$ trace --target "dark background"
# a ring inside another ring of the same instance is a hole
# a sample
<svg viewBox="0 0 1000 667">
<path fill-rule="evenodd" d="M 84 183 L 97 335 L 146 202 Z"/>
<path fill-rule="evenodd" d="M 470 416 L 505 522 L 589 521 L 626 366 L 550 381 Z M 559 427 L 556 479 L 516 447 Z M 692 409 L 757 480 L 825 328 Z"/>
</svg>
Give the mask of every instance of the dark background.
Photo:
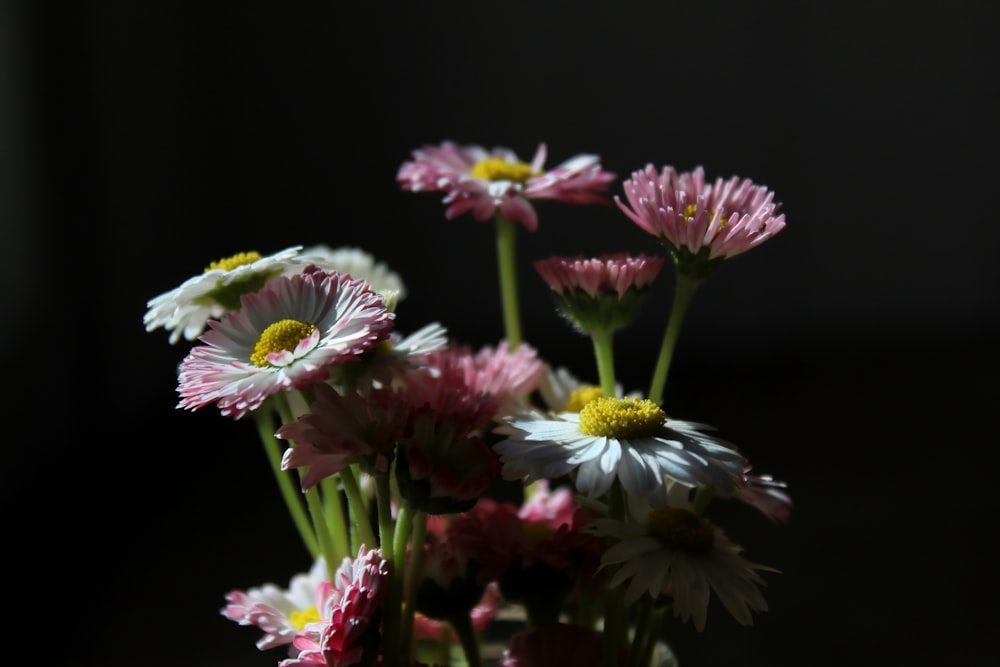
<svg viewBox="0 0 1000 667">
<path fill-rule="evenodd" d="M 748 177 L 775 190 L 789 225 L 779 236 L 725 266 L 701 288 L 684 327 L 665 400 L 671 415 L 712 423 L 750 455 L 758 470 L 788 481 L 797 506 L 789 525 L 777 528 L 752 512 L 721 505 L 716 518 L 751 559 L 783 570 L 767 578 L 770 610 L 742 629 L 713 601 L 705 633 L 674 623 L 666 629 L 684 665 L 982 665 L 995 652 L 996 405 L 998 372 L 996 17 L 993 3 L 958 0 L 940 8 L 901 2 L 281 3 L 249 7 L 242 3 L 5 3 L 0 18 L 0 219 L 8 252 L 3 267 L 9 422 L 15 425 L 4 467 L 14 632 L 2 652 L 9 657 L 75 665 L 275 665 L 281 655 L 255 651 L 256 633 L 219 616 L 225 591 L 286 580 L 307 566 L 249 420 L 233 423 L 210 410 L 177 411 L 175 366 L 189 349 L 141 326 L 146 300 L 178 285 L 214 259 L 248 249 L 269 253 L 295 244 L 357 245 L 400 272 L 411 294 L 399 306 L 398 328 L 409 332 L 435 319 L 472 346 L 495 344 L 502 332 L 491 226 L 445 218 L 439 195 L 402 193 L 394 173 L 415 147 L 444 140 L 514 148 L 524 160 L 546 141 L 550 168 L 580 152 L 595 153 L 621 178 L 649 163 Z M 615 208 L 575 207 L 541 203 L 539 232 L 518 236 L 525 336 L 549 360 L 590 376 L 590 346 L 559 321 L 530 262 L 554 254 L 660 251 L 657 245 Z M 645 389 L 670 303 L 672 275 L 665 271 L 637 323 L 616 337 L 619 376 L 628 389 Z"/>
</svg>

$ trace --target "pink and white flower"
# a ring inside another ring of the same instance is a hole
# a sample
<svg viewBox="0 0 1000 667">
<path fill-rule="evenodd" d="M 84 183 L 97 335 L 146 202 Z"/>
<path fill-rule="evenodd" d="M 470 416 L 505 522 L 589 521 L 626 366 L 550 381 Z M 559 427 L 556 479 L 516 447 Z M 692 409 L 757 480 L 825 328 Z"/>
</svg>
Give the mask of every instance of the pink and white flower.
<svg viewBox="0 0 1000 667">
<path fill-rule="evenodd" d="M 388 565 L 377 548 L 369 551 L 362 545 L 356 559 L 345 558 L 332 582 L 324 581 L 318 589 L 316 605 L 320 612 L 321 619 L 310 623 L 293 639 L 293 644 L 300 652 L 297 657 L 281 661 L 278 667 L 301 667 L 324 664 L 328 667 L 347 667 L 361 662 L 364 652 L 363 638 L 368 631 L 378 632 L 378 626 L 374 623 L 389 583 Z"/>
<path fill-rule="evenodd" d="M 594 258 L 556 256 L 534 262 L 534 267 L 552 291 L 570 295 L 579 290 L 594 298 L 599 298 L 607 294 L 615 294 L 620 301 L 629 290 L 642 290 L 648 287 L 660 272 L 665 260 L 659 257 L 650 257 L 640 253 L 634 256 L 626 253 L 613 253 Z"/>
<path fill-rule="evenodd" d="M 340 274 L 317 272 L 274 278 L 259 292 L 243 295 L 241 311 L 228 313 L 220 320 L 209 321 L 210 330 L 199 339 L 203 344 L 192 349 L 180 366 L 178 391 L 181 397 L 178 407 L 194 410 L 216 402 L 222 415 L 239 419 L 260 406 L 268 396 L 280 391 L 308 388 L 328 378 L 330 367 L 356 360 L 388 337 L 392 331 L 394 314 L 387 310 L 381 297 L 370 289 L 367 283 Z"/>
<path fill-rule="evenodd" d="M 751 180 L 734 176 L 727 180 L 718 177 L 712 184 L 706 183 L 704 169 L 700 165 L 692 172 L 679 173 L 674 167 L 665 166 L 660 173 L 650 164 L 640 171 L 636 171 L 622 184 L 628 205 L 615 195 L 615 203 L 639 227 L 656 237 L 670 249 L 680 264 L 687 264 L 699 259 L 699 266 L 692 268 L 700 272 L 712 266 L 703 266 L 714 261 L 734 257 L 762 243 L 780 232 L 785 226 L 785 215 L 779 212 L 780 204 L 774 202 L 774 193 L 764 186 L 754 184 Z"/>
<path fill-rule="evenodd" d="M 265 650 L 283 645 L 291 645 L 295 635 L 302 631 L 307 623 L 320 620 L 319 613 L 315 605 L 317 592 L 326 578 L 325 561 L 320 557 L 314 563 L 308 573 L 298 574 L 292 578 L 287 589 L 283 589 L 271 583 L 244 591 L 235 589 L 226 595 L 226 605 L 220 612 L 223 616 L 244 626 L 256 626 L 266 633 L 256 643 L 258 649 Z"/>
<path fill-rule="evenodd" d="M 531 201 L 549 199 L 571 204 L 607 204 L 605 193 L 616 175 L 602 169 L 598 155 L 580 154 L 547 171 L 542 170 L 548 151 L 544 143 L 539 145 L 530 164 L 522 162 L 511 149 L 500 147 L 489 150 L 477 145 L 461 146 L 448 140 L 437 146 L 427 145 L 412 152 L 412 160 L 403 163 L 396 176 L 403 189 L 414 192 L 445 192 L 446 218 L 451 219 L 468 212 L 479 222 L 490 220 L 498 213 L 510 221 L 520 223 L 531 232 L 537 230 L 538 218 Z"/>
</svg>

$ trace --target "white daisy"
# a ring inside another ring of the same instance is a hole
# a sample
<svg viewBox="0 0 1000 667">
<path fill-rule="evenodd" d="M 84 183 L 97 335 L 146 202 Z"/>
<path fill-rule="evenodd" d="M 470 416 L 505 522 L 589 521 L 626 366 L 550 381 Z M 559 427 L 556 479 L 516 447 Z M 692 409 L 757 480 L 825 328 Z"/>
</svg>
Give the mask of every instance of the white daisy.
<svg viewBox="0 0 1000 667">
<path fill-rule="evenodd" d="M 328 378 L 330 367 L 355 360 L 390 336 L 395 315 L 387 310 L 381 297 L 370 289 L 367 283 L 338 273 L 316 272 L 274 278 L 259 292 L 243 295 L 241 311 L 228 313 L 220 320 L 210 320 L 210 330 L 200 338 L 203 344 L 195 347 L 181 363 L 178 390 L 182 398 L 177 407 L 194 410 L 216 401 L 222 414 L 237 419 L 258 408 L 269 395 L 289 389 L 305 389 Z"/>
<path fill-rule="evenodd" d="M 671 600 L 674 616 L 684 621 L 693 620 L 698 632 L 704 629 L 711 590 L 715 593 L 735 619 L 742 625 L 752 625 L 752 612 L 767 611 L 767 606 L 759 587 L 767 585 L 757 571 L 779 572 L 772 568 L 747 561 L 742 555 L 742 547 L 729 541 L 721 529 L 686 507 L 667 506 L 648 510 L 640 521 L 627 523 L 613 519 L 597 519 L 586 530 L 600 537 L 613 538 L 619 540 L 603 554 L 600 567 L 619 566 L 609 583 L 613 588 L 629 582 L 625 594 L 625 605 L 634 605 L 645 592 L 655 599 L 663 597 Z"/>
<path fill-rule="evenodd" d="M 356 391 L 363 393 L 391 385 L 399 373 L 426 366 L 426 356 L 445 347 L 448 343 L 447 329 L 439 323 L 435 322 L 426 325 L 412 334 L 404 336 L 394 331 L 389 338 L 363 357 L 358 364 L 342 365 L 337 368 L 332 378 L 334 382 L 343 386 L 351 386 Z"/>
<path fill-rule="evenodd" d="M 183 336 L 188 340 L 194 340 L 205 330 L 208 319 L 219 319 L 225 312 L 239 310 L 241 295 L 259 290 L 273 277 L 301 272 L 309 262 L 298 254 L 302 246 L 294 246 L 262 258 L 258 252 L 243 252 L 211 263 L 202 274 L 190 278 L 178 287 L 149 300 L 143 321 L 147 332 L 160 328 L 170 331 L 169 343 L 174 344 Z"/>
<path fill-rule="evenodd" d="M 295 574 L 286 590 L 272 583 L 246 590 L 233 590 L 225 596 L 227 604 L 220 612 L 223 616 L 244 626 L 257 626 L 266 633 L 256 643 L 258 649 L 265 650 L 278 646 L 291 644 L 294 638 L 308 623 L 321 621 L 321 617 L 316 605 L 318 591 L 322 582 L 326 580 L 327 572 L 323 558 L 319 556 L 308 573 Z"/>
<path fill-rule="evenodd" d="M 506 419 L 508 427 L 500 430 L 508 438 L 493 446 L 503 465 L 503 477 L 508 480 L 554 478 L 573 473 L 577 491 L 596 497 L 603 495 L 617 478 L 628 495 L 643 496 L 663 491 L 665 480 L 674 480 L 690 486 L 708 485 L 721 495 L 729 495 L 743 477 L 743 457 L 730 444 L 700 432 L 711 427 L 691 422 L 669 419 L 655 403 L 646 399 L 602 397 L 590 401 L 578 412 L 562 412 L 550 418 L 516 416 Z"/>
<path fill-rule="evenodd" d="M 346 246 L 334 248 L 324 244 L 318 244 L 305 249 L 302 253 L 303 257 L 311 261 L 321 268 L 347 274 L 356 279 L 362 279 L 369 283 L 372 289 L 383 296 L 387 303 L 395 304 L 407 296 L 407 290 L 400 276 L 389 268 L 384 262 L 377 261 L 373 255 L 357 247 Z"/>
</svg>

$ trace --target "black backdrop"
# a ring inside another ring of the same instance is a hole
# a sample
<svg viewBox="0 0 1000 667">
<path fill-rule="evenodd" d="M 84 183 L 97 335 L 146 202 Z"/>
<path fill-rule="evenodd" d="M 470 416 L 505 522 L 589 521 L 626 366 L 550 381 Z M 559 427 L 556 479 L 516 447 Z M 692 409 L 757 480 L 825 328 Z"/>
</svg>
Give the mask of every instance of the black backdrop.
<svg viewBox="0 0 1000 667">
<path fill-rule="evenodd" d="M 83 665 L 275 665 L 280 656 L 255 652 L 256 634 L 217 615 L 227 589 L 286 579 L 306 567 L 249 421 L 232 423 L 210 408 L 193 414 L 176 410 L 174 366 L 188 349 L 141 327 L 146 300 L 196 273 L 210 260 L 249 248 L 270 252 L 295 244 L 359 245 L 403 275 L 410 292 L 398 310 L 404 331 L 437 319 L 470 345 L 495 344 L 501 330 L 491 226 L 444 218 L 438 196 L 400 193 L 394 175 L 413 147 L 445 140 L 511 147 L 527 159 L 544 140 L 551 166 L 579 152 L 594 152 L 621 177 L 649 163 L 749 177 L 774 189 L 789 222 L 782 235 L 724 267 L 703 286 L 685 324 L 666 397 L 670 413 L 715 424 L 765 471 L 790 482 L 797 509 L 785 528 L 733 508 L 721 523 L 752 559 L 783 570 L 767 579 L 770 610 L 742 629 L 714 602 L 705 634 L 674 624 L 667 630 L 685 665 L 979 664 L 993 646 L 995 496 L 998 300 L 996 184 L 996 16 L 990 3 L 959 0 L 938 11 L 903 2 L 675 3 L 295 3 L 248 7 L 241 3 L 5 3 L 0 37 L 3 228 L 9 251 L 4 270 L 10 421 L 5 489 L 17 633 L 5 643 L 4 655 Z M 555 254 L 659 250 L 616 209 L 572 207 L 543 203 L 538 233 L 519 235 L 526 338 L 553 362 L 587 369 L 591 349 L 556 317 L 530 261 Z M 644 388 L 670 300 L 670 273 L 663 273 L 637 323 L 617 338 L 618 372 L 627 388 Z"/>
</svg>

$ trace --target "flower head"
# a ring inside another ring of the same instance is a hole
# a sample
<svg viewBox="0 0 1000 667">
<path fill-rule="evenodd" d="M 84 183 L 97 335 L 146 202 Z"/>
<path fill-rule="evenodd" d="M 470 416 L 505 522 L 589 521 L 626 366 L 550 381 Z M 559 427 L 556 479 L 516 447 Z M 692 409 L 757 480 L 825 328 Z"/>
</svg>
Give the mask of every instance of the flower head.
<svg viewBox="0 0 1000 667">
<path fill-rule="evenodd" d="M 317 272 L 274 278 L 259 292 L 243 295 L 241 311 L 227 313 L 220 321 L 210 320 L 210 330 L 201 337 L 202 345 L 195 347 L 182 362 L 179 374 L 180 407 L 193 410 L 216 401 L 223 415 L 238 419 L 257 408 L 273 393 L 290 389 L 305 389 L 327 378 L 331 366 L 356 360 L 391 334 L 394 316 L 386 308 L 381 298 L 362 281 L 338 274 Z"/>
<path fill-rule="evenodd" d="M 317 603 L 321 618 L 308 624 L 295 638 L 293 644 L 300 652 L 296 658 L 280 661 L 279 667 L 300 667 L 325 664 L 329 667 L 348 667 L 362 662 L 365 651 L 365 639 L 369 630 L 377 633 L 379 612 L 389 581 L 388 565 L 377 548 L 369 551 L 362 545 L 356 559 L 345 558 L 332 582 L 324 581 L 318 590 Z"/>
<path fill-rule="evenodd" d="M 561 412 L 553 418 L 512 417 L 507 419 L 506 439 L 493 446 L 500 456 L 503 478 L 510 480 L 526 477 L 531 481 L 545 477 L 554 478 L 573 473 L 575 488 L 582 493 L 599 496 L 606 492 L 617 477 L 628 495 L 647 496 L 663 491 L 667 479 L 691 485 L 705 484 L 727 496 L 743 478 L 743 457 L 727 442 L 704 434 L 705 425 L 668 418 L 657 405 L 646 399 L 602 397 L 590 401 L 578 412 Z"/>
<path fill-rule="evenodd" d="M 303 258 L 326 271 L 333 271 L 366 281 L 372 290 L 380 294 L 387 303 L 394 304 L 407 296 L 407 290 L 400 276 L 388 267 L 386 263 L 379 261 L 370 253 L 360 248 L 347 246 L 333 248 L 323 243 L 303 249 L 302 254 Z"/>
<path fill-rule="evenodd" d="M 260 290 L 273 277 L 300 272 L 309 264 L 309 260 L 300 256 L 301 246 L 294 246 L 268 256 L 261 256 L 257 251 L 243 252 L 210 263 L 203 273 L 190 278 L 176 288 L 149 300 L 143 322 L 147 332 L 163 327 L 170 332 L 169 343 L 174 344 L 183 336 L 188 340 L 195 340 L 205 329 L 209 319 L 218 319 L 226 312 L 240 310 L 240 296 Z"/>
<path fill-rule="evenodd" d="M 316 607 L 316 595 L 326 576 L 325 561 L 320 556 L 308 573 L 294 575 L 286 590 L 270 583 L 244 591 L 234 589 L 225 596 L 227 604 L 220 612 L 223 616 L 244 626 L 257 626 L 265 633 L 256 644 L 258 649 L 265 650 L 282 645 L 290 645 L 296 634 L 303 630 L 307 623 L 320 620 L 319 612 Z"/>
<path fill-rule="evenodd" d="M 663 258 L 617 253 L 588 259 L 583 257 L 553 257 L 535 262 L 534 267 L 548 285 L 562 314 L 574 327 L 583 332 L 605 331 L 612 332 L 630 324 L 636 315 L 649 286 L 658 274 L 664 262 Z"/>
<path fill-rule="evenodd" d="M 500 147 L 489 150 L 477 145 L 460 146 L 453 142 L 447 141 L 438 146 L 426 145 L 412 152 L 412 160 L 403 163 L 396 175 L 402 189 L 415 192 L 445 192 L 446 218 L 452 219 L 469 211 L 478 222 L 488 221 L 498 212 L 508 220 L 522 224 L 530 231 L 537 230 L 538 220 L 531 201 L 549 199 L 571 204 L 607 203 L 604 194 L 616 175 L 602 169 L 596 155 L 580 154 L 546 172 L 543 167 L 547 154 L 546 144 L 540 144 L 530 164 L 521 161 L 512 150 Z"/>
<path fill-rule="evenodd" d="M 721 261 L 745 252 L 772 237 L 785 227 L 785 215 L 779 212 L 780 204 L 774 202 L 774 193 L 765 187 L 735 176 L 726 181 L 718 177 L 713 184 L 706 184 L 704 170 L 700 165 L 692 172 L 679 173 L 672 166 L 665 166 L 660 173 L 650 164 L 643 170 L 634 172 L 622 185 L 629 205 L 624 205 L 618 195 L 614 199 L 620 209 L 641 228 L 658 238 L 670 250 L 680 273 L 696 278 L 703 278 L 713 271 Z"/>
<path fill-rule="evenodd" d="M 625 594 L 626 605 L 633 605 L 645 593 L 654 599 L 665 598 L 671 600 L 675 616 L 685 621 L 693 619 L 697 631 L 704 630 L 710 594 L 713 590 L 739 624 L 752 625 L 752 612 L 766 611 L 767 605 L 758 587 L 767 585 L 757 571 L 778 572 L 772 568 L 747 561 L 742 555 L 743 548 L 729 541 L 723 531 L 687 507 L 667 506 L 648 510 L 644 521 L 625 522 L 614 519 L 597 519 L 588 529 L 598 536 L 618 540 L 602 556 L 601 567 L 618 566 L 610 582 L 613 588 L 629 582 Z"/>
<path fill-rule="evenodd" d="M 307 491 L 323 479 L 337 474 L 347 466 L 360 461 L 367 472 L 386 472 L 395 455 L 395 444 L 409 429 L 411 407 L 401 401 L 398 392 L 390 389 L 379 389 L 364 395 L 353 393 L 341 394 L 328 384 L 319 382 L 314 388 L 314 399 L 309 412 L 278 428 L 275 437 L 294 441 L 294 445 L 284 451 L 281 466 L 283 470 L 305 468 L 301 481 L 302 490 Z"/>
</svg>

